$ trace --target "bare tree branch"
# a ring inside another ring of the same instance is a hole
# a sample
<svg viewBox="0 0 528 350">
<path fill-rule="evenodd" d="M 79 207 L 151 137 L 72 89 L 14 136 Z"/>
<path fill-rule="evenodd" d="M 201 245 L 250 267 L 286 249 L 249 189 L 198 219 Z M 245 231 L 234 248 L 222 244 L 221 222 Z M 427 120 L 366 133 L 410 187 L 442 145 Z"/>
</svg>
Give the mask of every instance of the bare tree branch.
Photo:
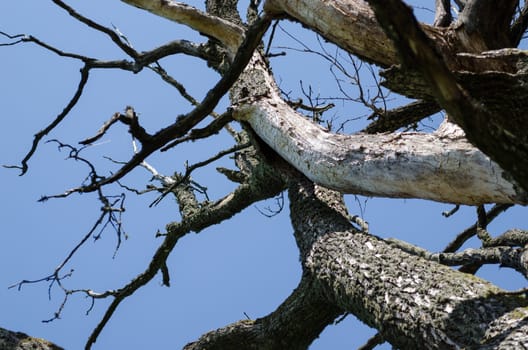
<svg viewBox="0 0 528 350">
<path fill-rule="evenodd" d="M 62 1 L 58 0 L 52 0 L 56 5 L 62 8 L 67 11 L 69 15 L 81 22 L 92 28 L 105 34 L 120 48 L 132 58 L 137 58 L 139 55 L 135 50 L 126 43 L 122 41 L 119 35 L 114 31 L 97 23 L 94 21 L 82 15 L 66 4 Z"/>
<path fill-rule="evenodd" d="M 237 25 L 221 18 L 203 12 L 188 5 L 174 1 L 154 0 L 122 0 L 123 2 L 151 12 L 157 15 L 186 25 L 200 33 L 216 39 L 222 43 L 228 48 L 230 53 L 234 55 L 244 38 L 244 29 Z"/>
<path fill-rule="evenodd" d="M 19 168 L 21 171 L 20 176 L 24 175 L 28 169 L 28 162 L 31 158 L 36 150 L 41 140 L 45 136 L 54 129 L 57 125 L 61 123 L 77 103 L 79 100 L 83 92 L 83 90 L 88 80 L 90 67 L 86 64 L 81 70 L 81 77 L 77 88 L 72 98 L 67 105 L 63 110 L 47 127 L 35 134 L 32 145 L 30 151 L 26 155 L 21 162 L 21 166 L 3 166 L 9 168 Z"/>
<path fill-rule="evenodd" d="M 175 138 L 182 136 L 211 113 L 218 102 L 232 86 L 244 69 L 252 56 L 255 49 L 270 23 L 270 18 L 264 17 L 257 21 L 249 28 L 244 41 L 240 47 L 229 70 L 207 94 L 200 104 L 192 111 L 184 116 L 180 116 L 175 123 L 162 129 L 152 136 L 152 142 L 143 145 L 142 149 L 131 158 L 127 163 L 111 176 L 96 183 L 83 187 L 77 188 L 76 191 L 81 192 L 90 192 L 95 190 L 100 187 L 116 181 L 123 177 L 151 154 L 158 150 L 169 142 Z"/>
<path fill-rule="evenodd" d="M 505 232 L 499 236 L 491 239 L 486 242 L 485 243 L 484 247 L 499 247 L 497 246 L 523 247 L 528 244 L 528 231 L 524 230 L 516 229 L 510 229 Z"/>
<path fill-rule="evenodd" d="M 524 189 L 528 191 L 528 162 L 523 160 L 528 159 L 528 140 L 524 130 L 528 128 L 526 118 L 516 118 L 514 125 L 500 114 L 489 109 L 480 101 L 469 95 L 465 89 L 460 86 L 440 55 L 434 42 L 429 39 L 419 26 L 409 7 L 399 0 L 382 1 L 376 0 L 368 0 L 374 9 L 379 22 L 396 46 L 402 62 L 405 66 L 417 68 L 431 88 L 441 107 L 445 109 L 450 118 L 463 128 L 468 139 L 511 175 Z M 492 4 L 490 8 L 495 8 L 495 2 L 483 1 L 483 3 Z M 477 17 L 478 13 L 468 12 L 473 16 Z M 486 128 L 480 127 L 487 124 Z"/>
<path fill-rule="evenodd" d="M 151 154 L 158 150 L 174 139 L 182 136 L 211 113 L 218 102 L 227 92 L 237 79 L 246 66 L 270 23 L 270 18 L 264 17 L 257 21 L 249 28 L 246 36 L 229 70 L 207 94 L 203 101 L 192 111 L 184 116 L 180 116 L 175 123 L 162 129 L 150 137 L 145 137 L 140 151 L 133 156 L 130 160 L 111 176 L 85 186 L 72 189 L 68 193 L 79 192 L 91 192 L 105 185 L 119 180 Z M 95 67 L 100 68 L 118 67 L 122 68 L 127 66 L 132 70 L 137 66 L 133 64 L 128 64 L 124 61 L 104 62 L 91 60 L 81 56 L 83 60 L 88 61 L 81 71 L 81 81 L 75 95 L 60 115 L 46 128 L 36 135 L 31 149 L 23 160 L 21 169 L 23 175 L 27 170 L 27 162 L 35 151 L 40 140 L 60 123 L 68 114 L 78 101 L 87 82 L 90 69 Z M 170 51 L 162 51 L 168 55 Z M 155 56 L 150 56 L 156 59 L 161 57 Z"/>
<path fill-rule="evenodd" d="M 239 145 L 236 145 L 226 150 L 221 151 L 212 157 L 208 159 L 194 164 L 190 166 L 186 166 L 185 173 L 176 181 L 165 189 L 160 197 L 159 197 L 150 205 L 157 205 L 166 195 L 174 190 L 178 186 L 187 181 L 189 181 L 192 172 L 197 169 L 205 166 L 227 155 L 246 148 L 250 146 L 250 144 L 243 144 Z"/>
<path fill-rule="evenodd" d="M 203 58 L 207 57 L 200 48 L 189 42 L 185 41 L 174 41 L 147 52 L 135 55 L 136 61 L 130 62 L 125 60 L 103 61 L 81 55 L 65 52 L 45 43 L 34 36 L 19 35 L 11 36 L 2 32 L 1 34 L 11 38 L 21 38 L 14 42 L 8 45 L 12 45 L 25 42 L 32 42 L 60 56 L 76 59 L 84 62 L 84 66 L 81 70 L 81 78 L 74 95 L 63 110 L 47 127 L 35 134 L 32 146 L 21 162 L 21 166 L 3 166 L 9 168 L 19 168 L 22 176 L 28 171 L 28 163 L 38 146 L 43 137 L 47 135 L 53 130 L 62 122 L 77 103 L 82 95 L 84 88 L 88 81 L 90 70 L 97 68 L 116 68 L 131 71 L 135 73 L 139 72 L 142 68 L 161 58 L 178 53 L 184 53 Z"/>
<path fill-rule="evenodd" d="M 372 113 L 367 119 L 376 119 L 362 131 L 367 133 L 392 132 L 397 131 L 398 129 L 412 125 L 427 117 L 440 111 L 440 108 L 435 102 L 419 100 L 411 103 L 407 105 L 383 112 Z"/>
<path fill-rule="evenodd" d="M 153 279 L 159 270 L 163 268 L 167 258 L 180 238 L 190 232 L 200 232 L 205 228 L 228 219 L 248 206 L 257 201 L 275 196 L 285 188 L 282 179 L 277 178 L 277 173 L 272 169 L 261 163 L 262 169 L 252 172 L 251 178 L 245 183 L 239 186 L 234 192 L 215 202 L 201 206 L 199 210 L 188 216 L 180 222 L 171 223 L 166 226 L 167 231 L 164 240 L 155 253 L 147 269 L 128 284 L 116 291 L 115 297 L 102 319 L 89 337 L 85 348 L 89 350 L 121 302 L 141 287 Z"/>
<path fill-rule="evenodd" d="M 433 254 L 433 261 L 437 261 L 442 264 L 450 266 L 469 265 L 498 264 L 502 267 L 507 267 L 512 268 L 521 273 L 526 278 L 528 278 L 528 255 L 526 249 L 522 248 L 516 248 L 501 246 L 499 247 L 493 247 L 478 249 L 468 249 L 458 253 L 447 253 Z M 463 272 L 469 273 L 468 271 L 464 270 Z"/>
<path fill-rule="evenodd" d="M 464 243 L 472 237 L 477 234 L 477 227 L 478 223 L 476 223 L 465 230 L 457 235 L 457 237 L 444 248 L 443 252 L 448 253 L 457 251 Z M 513 206 L 510 204 L 497 204 L 486 213 L 487 224 L 491 223 L 497 216 Z"/>
</svg>

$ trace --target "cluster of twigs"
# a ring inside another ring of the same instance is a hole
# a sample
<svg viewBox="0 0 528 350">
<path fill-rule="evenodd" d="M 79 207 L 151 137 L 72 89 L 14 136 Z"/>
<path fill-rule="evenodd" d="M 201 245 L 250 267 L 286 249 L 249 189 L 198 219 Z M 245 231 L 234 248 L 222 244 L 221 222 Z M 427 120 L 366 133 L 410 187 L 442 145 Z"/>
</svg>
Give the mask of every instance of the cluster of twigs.
<svg viewBox="0 0 528 350">
<path fill-rule="evenodd" d="M 55 140 L 47 141 L 57 143 L 59 148 L 68 150 L 68 157 L 84 164 L 89 168 L 88 175 L 81 185 L 59 194 L 43 196 L 40 201 L 67 197 L 74 193 L 96 192 L 101 205 L 101 214 L 92 227 L 51 274 L 42 278 L 31 280 L 23 280 L 10 287 L 19 289 L 26 284 L 49 282 L 49 293 L 54 286 L 58 286 L 64 293 L 64 299 L 52 318 L 44 322 L 49 322 L 60 317 L 70 295 L 81 293 L 92 299 L 91 310 L 96 299 L 112 297 L 113 301 L 87 342 L 87 348 L 91 347 L 119 304 L 127 297 L 154 278 L 157 272 L 161 272 L 163 284 L 168 286 L 170 279 L 165 260 L 180 237 L 192 231 L 199 232 L 200 228 L 215 224 L 233 215 L 255 201 L 277 195 L 275 189 L 270 193 L 255 190 L 246 183 L 242 183 L 236 191 L 216 202 L 205 201 L 199 204 L 194 194 L 196 190 L 205 192 L 205 188 L 194 182 L 191 177 L 192 172 L 225 156 L 250 147 L 248 141 L 240 142 L 240 137 L 228 124 L 232 119 L 231 109 L 222 114 L 215 113 L 214 108 L 238 78 L 259 42 L 269 23 L 268 19 L 258 19 L 246 32 L 245 39 L 220 80 L 210 89 L 202 101 L 198 101 L 188 94 L 182 84 L 168 74 L 158 62 L 162 58 L 177 54 L 183 54 L 209 61 L 217 58 L 207 51 L 207 44 L 198 44 L 183 40 L 175 40 L 145 52 L 136 51 L 125 36 L 116 29 L 106 27 L 82 15 L 61 0 L 53 0 L 54 3 L 80 22 L 95 30 L 104 34 L 126 55 L 126 59 L 104 60 L 64 51 L 51 45 L 32 35 L 0 33 L 7 41 L 0 46 L 8 46 L 32 43 L 61 57 L 80 61 L 83 65 L 80 71 L 80 80 L 72 97 L 61 112 L 44 128 L 35 134 L 31 147 L 19 165 L 4 167 L 20 169 L 22 175 L 28 171 L 29 162 L 44 138 L 63 122 L 81 98 L 92 71 L 99 69 L 115 69 L 138 73 L 146 67 L 159 75 L 161 79 L 177 89 L 194 107 L 192 111 L 177 118 L 175 122 L 154 133 L 149 133 L 141 124 L 133 107 L 127 106 L 123 112 L 115 112 L 93 136 L 80 141 L 80 148 Z M 142 166 L 153 174 L 153 180 L 161 182 L 161 187 L 155 189 L 161 193 L 153 204 L 157 204 L 168 194 L 172 194 L 177 198 L 182 216 L 182 221 L 168 226 L 167 233 L 156 235 L 164 239 L 146 270 L 120 289 L 98 292 L 88 289 L 68 289 L 63 282 L 74 273 L 73 269 L 65 273 L 64 269 L 76 253 L 91 237 L 96 240 L 109 225 L 117 234 L 116 253 L 125 234 L 122 225 L 121 216 L 125 210 L 125 194 L 105 195 L 103 191 L 106 185 L 117 182 L 137 166 Z M 181 143 L 206 138 L 219 132 L 224 128 L 238 141 L 234 146 L 219 152 L 210 158 L 192 165 L 186 165 L 184 174 L 162 175 L 146 162 L 147 157 L 157 151 L 166 151 Z M 120 168 L 108 176 L 100 175 L 90 161 L 81 156 L 81 152 L 103 136 L 116 123 L 126 124 L 134 140 L 134 153 L 131 159 L 120 163 Z M 208 116 L 213 116 L 214 120 L 204 127 L 195 127 Z M 254 184 L 264 179 L 250 179 Z M 137 149 L 136 141 L 141 147 Z"/>
</svg>

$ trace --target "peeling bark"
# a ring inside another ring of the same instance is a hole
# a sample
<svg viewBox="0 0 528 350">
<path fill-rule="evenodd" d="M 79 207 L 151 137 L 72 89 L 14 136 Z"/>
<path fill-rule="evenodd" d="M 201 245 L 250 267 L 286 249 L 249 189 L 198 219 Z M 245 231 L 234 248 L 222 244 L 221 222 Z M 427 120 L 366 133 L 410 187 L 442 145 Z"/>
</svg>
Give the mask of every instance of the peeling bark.
<svg viewBox="0 0 528 350">
<path fill-rule="evenodd" d="M 525 132 L 528 128 L 528 123 L 523 111 L 519 110 L 520 100 L 514 96 L 506 99 L 506 103 L 500 104 L 505 108 L 498 112 L 487 107 L 488 99 L 478 99 L 457 83 L 453 73 L 449 69 L 437 49 L 436 43 L 429 39 L 421 29 L 408 6 L 398 0 L 383 1 L 375 0 L 368 0 L 374 8 L 378 19 L 397 48 L 403 63 L 406 67 L 415 67 L 429 85 L 436 99 L 454 121 L 463 128 L 469 141 L 480 149 L 512 175 L 524 190 L 528 190 L 528 137 Z M 516 114 L 521 113 L 522 117 L 514 119 L 513 124 L 505 113 L 512 113 Z M 512 110 L 509 106 L 515 106 Z"/>
<path fill-rule="evenodd" d="M 527 203 L 528 197 L 516 184 L 509 181 L 501 168 L 462 137 L 438 133 L 428 134 L 420 133 L 339 135 L 328 132 L 295 112 L 281 100 L 276 98 L 271 100 L 264 99 L 249 106 L 240 107 L 237 111 L 237 118 L 247 121 L 262 139 L 286 160 L 313 181 L 344 193 L 401 198 L 419 198 L 445 202 L 473 205 L 485 203 Z"/>
<path fill-rule="evenodd" d="M 235 118 L 248 122 L 256 133 L 275 151 L 289 163 L 313 181 L 327 187 L 346 193 L 386 197 L 431 199 L 437 201 L 472 205 L 486 203 L 528 203 L 527 194 L 514 182 L 510 181 L 502 169 L 484 154 L 467 142 L 460 131 L 453 127 L 443 129 L 433 134 L 415 133 L 384 134 L 368 135 L 364 134 L 350 135 L 333 134 L 316 125 L 296 112 L 279 96 L 272 78 L 263 63 L 255 56 L 246 69 L 259 84 L 260 88 L 259 94 L 238 107 L 235 112 Z"/>
</svg>

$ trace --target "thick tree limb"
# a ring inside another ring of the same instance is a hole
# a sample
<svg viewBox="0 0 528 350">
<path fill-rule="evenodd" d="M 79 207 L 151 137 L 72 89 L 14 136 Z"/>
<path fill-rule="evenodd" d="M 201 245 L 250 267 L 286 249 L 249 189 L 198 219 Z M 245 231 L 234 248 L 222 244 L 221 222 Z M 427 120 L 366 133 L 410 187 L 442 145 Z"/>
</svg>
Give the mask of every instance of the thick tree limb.
<svg viewBox="0 0 528 350">
<path fill-rule="evenodd" d="M 485 155 L 466 141 L 460 134 L 437 132 L 432 134 L 416 133 L 384 134 L 368 135 L 364 134 L 352 135 L 333 134 L 314 124 L 293 110 L 279 97 L 275 95 L 269 98 L 263 98 L 250 105 L 240 106 L 235 113 L 235 118 L 247 121 L 261 138 L 287 161 L 313 181 L 345 193 L 387 197 L 431 199 L 437 201 L 472 205 L 484 203 L 527 203 L 528 199 L 527 194 L 505 178 L 502 169 Z"/>
<path fill-rule="evenodd" d="M 203 335 L 195 342 L 186 345 L 183 350 L 223 350 L 256 349 L 277 349 L 306 350 L 311 343 L 315 340 L 326 326 L 330 324 L 342 313 L 339 308 L 325 301 L 317 292 L 317 288 L 313 288 L 315 281 L 311 280 L 308 276 L 304 276 L 299 285 L 293 292 L 274 312 L 267 316 L 256 320 L 246 320 L 240 321 L 223 328 L 209 332 Z"/>
<path fill-rule="evenodd" d="M 300 246 L 306 273 L 312 273 L 320 283 L 321 293 L 345 310 L 353 314 L 368 325 L 381 330 L 382 336 L 394 346 L 401 349 L 478 348 L 494 349 L 504 345 L 519 349 L 525 343 L 528 329 L 528 313 L 525 308 L 526 302 L 525 298 L 509 297 L 500 289 L 481 279 L 455 271 L 445 266 L 407 254 L 375 237 L 346 227 L 347 223 L 342 213 L 345 209 L 339 193 L 326 190 L 305 181 L 295 181 L 290 189 L 291 215 L 296 234 L 305 243 Z M 510 321 L 512 326 L 505 327 Z"/>
<path fill-rule="evenodd" d="M 495 113 L 487 108 L 485 99 L 477 100 L 458 84 L 439 53 L 435 45 L 423 32 L 413 15 L 411 9 L 399 0 L 368 0 L 374 9 L 380 25 L 384 27 L 388 36 L 392 39 L 405 66 L 415 68 L 422 74 L 440 105 L 444 108 L 450 117 L 466 132 L 468 140 L 478 147 L 510 174 L 524 190 L 528 190 L 528 137 L 525 132 L 528 127 L 526 118 L 515 118 L 513 122 L 509 120 L 502 114 Z"/>
<path fill-rule="evenodd" d="M 386 67 L 398 62 L 397 55 L 393 45 L 377 23 L 374 14 L 365 1 L 359 0 L 344 0 L 322 1 L 304 0 L 300 1 L 294 0 L 267 0 L 264 7 L 265 11 L 276 16 L 286 16 L 302 23 L 320 34 L 325 38 L 335 43 L 346 51 L 370 62 Z"/>
<path fill-rule="evenodd" d="M 195 8 L 185 4 L 170 0 L 121 0 L 126 3 L 148 11 L 160 16 L 188 26 L 193 29 L 209 37 L 214 38 L 226 46 L 233 55 L 237 50 L 244 38 L 244 34 L 245 30 L 241 27 L 224 19 L 203 12 Z"/>
<path fill-rule="evenodd" d="M 518 0 L 503 0 L 499 2 L 492 0 L 468 0 L 465 5 L 457 20 L 456 26 L 461 38 L 468 48 L 473 48 L 472 52 L 479 52 L 489 50 L 512 47 L 512 42 L 510 39 L 510 28 L 516 8 L 519 2 Z"/>
</svg>

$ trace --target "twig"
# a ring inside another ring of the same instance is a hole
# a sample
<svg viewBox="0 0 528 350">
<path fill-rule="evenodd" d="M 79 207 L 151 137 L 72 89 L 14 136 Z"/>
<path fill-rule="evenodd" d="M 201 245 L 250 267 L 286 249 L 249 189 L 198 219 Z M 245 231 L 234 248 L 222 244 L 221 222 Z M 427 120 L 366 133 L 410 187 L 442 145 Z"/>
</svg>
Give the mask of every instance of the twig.
<svg viewBox="0 0 528 350">
<path fill-rule="evenodd" d="M 200 232 L 206 227 L 217 224 L 239 212 L 254 202 L 274 196 L 284 188 L 284 184 L 277 183 L 277 178 L 272 175 L 265 172 L 253 172 L 251 182 L 256 186 L 251 186 L 246 183 L 241 185 L 233 192 L 214 203 L 211 203 L 203 207 L 198 211 L 181 222 L 177 223 L 172 223 L 167 225 L 167 234 L 162 234 L 156 235 L 165 237 L 163 242 L 156 251 L 147 269 L 122 288 L 116 292 L 115 297 L 111 304 L 106 311 L 103 317 L 91 334 L 85 346 L 85 349 L 90 349 L 121 302 L 144 285 L 151 281 L 164 264 L 180 238 L 190 232 Z"/>
<path fill-rule="evenodd" d="M 21 162 L 21 166 L 3 166 L 9 168 L 17 168 L 21 170 L 21 176 L 27 172 L 28 168 L 28 162 L 36 150 L 42 138 L 54 129 L 57 125 L 63 121 L 79 100 L 83 92 L 83 90 L 88 80 L 89 74 L 89 66 L 85 65 L 81 70 L 81 78 L 78 85 L 77 89 L 74 95 L 67 105 L 63 110 L 47 127 L 35 134 L 32 145 L 29 152 L 26 155 Z"/>
<path fill-rule="evenodd" d="M 459 234 L 458 234 L 456 238 L 445 247 L 443 251 L 446 252 L 454 252 L 458 250 L 466 241 L 472 237 L 477 234 L 477 224 L 474 224 Z M 491 209 L 486 213 L 487 225 L 491 222 L 500 214 L 508 209 L 514 205 L 508 204 L 497 204 Z"/>
<path fill-rule="evenodd" d="M 451 210 L 442 212 L 442 216 L 445 216 L 443 217 L 448 218 L 456 213 L 460 209 L 460 205 L 456 204 Z"/>
<path fill-rule="evenodd" d="M 111 176 L 93 184 L 75 189 L 78 192 L 91 192 L 96 190 L 102 186 L 112 183 L 122 178 L 143 161 L 150 155 L 164 146 L 171 141 L 186 134 L 190 129 L 203 120 L 206 116 L 210 114 L 220 100 L 231 87 L 245 68 L 270 23 L 271 19 L 267 17 L 263 17 L 256 21 L 248 30 L 245 39 L 237 53 L 229 69 L 212 89 L 211 88 L 200 104 L 192 111 L 184 116 L 180 116 L 175 123 L 159 131 L 152 136 L 152 141 L 144 147 L 137 153 L 124 165 Z"/>
<path fill-rule="evenodd" d="M 179 180 L 175 182 L 165 189 L 163 193 L 155 200 L 150 204 L 150 207 L 154 206 L 160 203 L 163 198 L 169 193 L 170 193 L 178 186 L 184 182 L 189 180 L 190 176 L 193 171 L 197 169 L 205 166 L 227 155 L 235 152 L 241 150 L 250 146 L 249 142 L 248 144 L 236 145 L 226 150 L 221 151 L 212 157 L 208 159 L 194 164 L 190 166 L 186 166 L 185 174 L 181 175 Z"/>
<path fill-rule="evenodd" d="M 52 0 L 55 4 L 67 11 L 69 15 L 88 26 L 109 36 L 112 41 L 120 48 L 131 57 L 136 58 L 140 55 L 134 50 L 134 49 L 122 41 L 120 37 L 116 32 L 111 29 L 101 25 L 90 19 L 82 15 L 66 4 L 60 0 Z"/>
</svg>

